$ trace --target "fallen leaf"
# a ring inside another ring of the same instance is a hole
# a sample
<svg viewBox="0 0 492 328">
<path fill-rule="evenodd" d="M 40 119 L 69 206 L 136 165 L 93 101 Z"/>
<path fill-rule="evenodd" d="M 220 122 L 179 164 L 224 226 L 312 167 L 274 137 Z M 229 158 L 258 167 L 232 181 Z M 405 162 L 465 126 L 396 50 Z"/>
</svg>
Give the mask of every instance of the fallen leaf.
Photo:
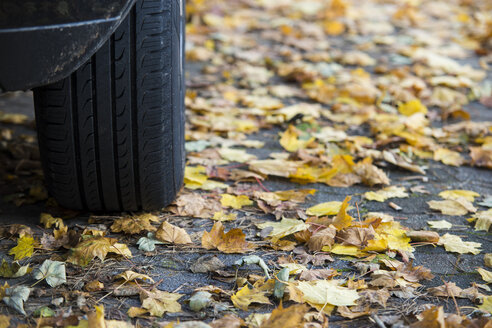
<svg viewBox="0 0 492 328">
<path fill-rule="evenodd" d="M 312 136 L 309 140 L 301 140 L 297 129 L 293 125 L 289 125 L 289 126 L 285 132 L 281 133 L 280 143 L 282 147 L 286 150 L 290 152 L 294 152 L 300 149 L 304 149 L 311 143 L 315 140 Z"/>
<path fill-rule="evenodd" d="M 244 311 L 248 311 L 249 304 L 256 303 L 267 304 L 271 304 L 269 300 L 265 295 L 265 291 L 258 288 L 253 288 L 251 289 L 246 285 L 239 290 L 231 296 L 231 300 L 235 307 L 240 309 Z"/>
<path fill-rule="evenodd" d="M 256 159 L 256 156 L 249 154 L 244 150 L 240 149 L 224 148 L 219 148 L 218 151 L 221 157 L 230 162 L 234 162 L 243 163 Z"/>
<path fill-rule="evenodd" d="M 191 239 L 186 230 L 171 224 L 166 221 L 164 221 L 155 233 L 155 237 L 159 240 L 166 243 L 179 244 L 190 244 L 192 243 Z"/>
<path fill-rule="evenodd" d="M 37 270 L 33 276 L 36 280 L 41 280 L 45 279 L 47 284 L 52 287 L 56 287 L 65 283 L 66 283 L 66 276 L 65 263 L 57 261 L 52 261 L 47 258 Z"/>
<path fill-rule="evenodd" d="M 420 320 L 410 325 L 411 328 L 428 328 L 432 327 L 439 328 L 445 328 L 446 324 L 444 318 L 444 311 L 442 306 L 435 306 L 431 308 L 424 311 L 420 315 Z"/>
<path fill-rule="evenodd" d="M 490 267 L 492 267 L 492 253 L 486 253 L 484 256 L 484 262 L 485 266 Z"/>
<path fill-rule="evenodd" d="M 176 206 L 177 206 L 175 210 L 171 209 L 176 214 L 180 216 L 188 216 L 200 218 L 211 218 L 214 214 L 222 209 L 220 204 L 217 200 L 213 199 L 208 199 L 199 194 L 195 193 L 191 193 L 187 194 L 180 194 L 176 201 Z"/>
<path fill-rule="evenodd" d="M 302 300 L 313 306 L 315 305 L 323 307 L 326 304 L 338 306 L 349 305 L 356 305 L 355 301 L 359 298 L 358 292 L 338 285 L 339 282 L 335 280 L 315 280 L 313 281 L 300 281 L 293 284 L 294 287 L 302 293 Z"/>
<path fill-rule="evenodd" d="M 465 160 L 460 154 L 460 153 L 444 148 L 438 148 L 434 153 L 434 157 L 432 158 L 436 161 L 440 161 L 445 164 L 447 165 L 456 166 L 461 166 L 465 161 Z"/>
<path fill-rule="evenodd" d="M 451 215 L 456 216 L 461 215 L 465 215 L 469 212 L 476 212 L 476 208 L 470 202 L 463 198 L 456 199 L 452 199 L 439 201 L 432 200 L 427 202 L 427 203 L 431 209 L 438 210 L 445 215 Z"/>
<path fill-rule="evenodd" d="M 446 199 L 453 199 L 455 200 L 461 198 L 461 197 L 465 199 L 470 202 L 474 201 L 475 197 L 480 197 L 480 194 L 477 193 L 473 191 L 467 190 L 447 190 L 443 191 L 438 194 L 441 198 Z"/>
<path fill-rule="evenodd" d="M 94 280 L 89 282 L 84 285 L 84 289 L 89 292 L 93 292 L 103 290 L 104 288 L 104 284 L 101 282 L 97 280 Z"/>
<path fill-rule="evenodd" d="M 480 211 L 471 216 L 473 217 L 472 218 L 476 219 L 475 228 L 476 231 L 488 231 L 490 228 L 492 224 L 492 209 L 490 209 L 486 211 Z"/>
<path fill-rule="evenodd" d="M 262 323 L 261 328 L 298 328 L 303 324 L 304 320 L 304 315 L 308 312 L 309 308 L 304 304 L 294 305 L 283 309 L 282 303 L 280 303 L 279 307 L 273 310 L 271 314 L 267 320 Z"/>
<path fill-rule="evenodd" d="M 482 304 L 478 306 L 479 307 L 477 308 L 486 313 L 492 314 L 492 295 L 490 296 L 484 296 L 483 298 L 483 302 Z"/>
<path fill-rule="evenodd" d="M 375 192 L 371 191 L 364 193 L 364 198 L 368 199 L 369 200 L 374 200 L 379 202 L 383 202 L 388 199 L 391 198 L 406 198 L 409 196 L 405 191 L 405 187 L 390 186 L 379 190 Z"/>
<path fill-rule="evenodd" d="M 426 107 L 421 103 L 419 99 L 415 99 L 409 101 L 405 103 L 401 103 L 398 107 L 398 111 L 403 115 L 408 116 L 410 116 L 416 113 L 420 113 L 427 114 L 428 111 Z"/>
<path fill-rule="evenodd" d="M 120 218 L 115 220 L 111 227 L 111 232 L 123 232 L 129 234 L 137 234 L 143 231 L 155 231 L 156 229 L 150 222 L 158 222 L 160 221 L 158 217 L 151 214 L 145 214 L 137 215 L 129 217 Z"/>
<path fill-rule="evenodd" d="M 445 220 L 442 220 L 438 221 L 427 221 L 427 223 L 432 227 L 430 228 L 437 229 L 450 229 L 453 225 L 447 221 Z"/>
<path fill-rule="evenodd" d="M 306 214 L 309 215 L 321 216 L 330 215 L 335 215 L 339 212 L 342 205 L 342 202 L 336 201 L 330 201 L 332 202 L 327 202 L 318 204 L 307 209 Z"/>
<path fill-rule="evenodd" d="M 453 235 L 446 233 L 445 235 L 440 237 L 438 245 L 442 245 L 445 247 L 446 251 L 458 253 L 462 254 L 469 253 L 476 255 L 480 253 L 481 244 L 476 242 L 467 242 L 463 241 L 459 236 Z"/>
<path fill-rule="evenodd" d="M 5 293 L 2 299 L 5 304 L 21 313 L 21 314 L 26 315 L 24 308 L 24 304 L 27 300 L 29 298 L 30 290 L 27 286 L 18 285 L 20 286 L 6 288 Z"/>
<path fill-rule="evenodd" d="M 213 220 L 222 222 L 227 221 L 232 221 L 236 220 L 237 216 L 235 213 L 227 213 L 227 215 L 224 211 L 220 211 L 213 214 L 215 215 L 211 218 Z"/>
<path fill-rule="evenodd" d="M 119 274 L 114 277 L 116 279 L 123 279 L 124 283 L 133 281 L 137 280 L 141 280 L 145 283 L 154 283 L 154 281 L 150 276 L 132 271 L 131 270 L 127 270 L 122 273 Z"/>
<path fill-rule="evenodd" d="M 151 252 L 155 250 L 155 245 L 159 244 L 163 244 L 164 243 L 154 238 L 155 236 L 153 233 L 149 232 L 146 237 L 141 237 L 137 242 L 138 247 L 139 245 L 139 250 L 142 250 L 146 252 Z"/>
<path fill-rule="evenodd" d="M 107 328 L 106 325 L 104 317 L 104 306 L 102 305 L 95 305 L 94 310 L 88 313 L 87 317 L 88 319 L 88 327 L 95 328 Z"/>
<path fill-rule="evenodd" d="M 18 238 L 17 242 L 17 246 L 13 247 L 9 252 L 9 255 L 14 255 L 14 259 L 17 261 L 23 259 L 27 257 L 31 257 L 34 251 L 34 248 L 36 243 L 33 237 L 29 235 L 26 235 L 19 238 Z"/>
<path fill-rule="evenodd" d="M 140 294 L 140 299 L 142 303 L 142 307 L 140 308 L 131 307 L 128 311 L 128 315 L 131 317 L 140 316 L 148 312 L 151 316 L 162 317 L 166 312 L 173 313 L 181 312 L 181 305 L 177 302 L 183 295 L 181 294 L 165 292 L 166 291 L 155 290 L 149 291 L 143 290 Z"/>
<path fill-rule="evenodd" d="M 361 178 L 363 183 L 370 186 L 382 184 L 383 185 L 390 185 L 390 180 L 384 172 L 368 161 L 364 161 L 357 163 L 353 168 L 355 173 Z"/>
<path fill-rule="evenodd" d="M 351 225 L 354 218 L 347 214 L 347 212 L 351 198 L 350 196 L 347 196 L 344 200 L 337 215 L 334 220 L 332 224 L 337 230 L 341 230 Z"/>
<path fill-rule="evenodd" d="M 334 227 L 329 227 L 327 228 L 321 229 L 312 234 L 308 240 L 307 245 L 310 251 L 321 251 L 324 246 L 328 246 L 330 247 L 334 244 L 337 231 Z"/>
<path fill-rule="evenodd" d="M 214 272 L 218 270 L 223 269 L 225 266 L 223 262 L 217 257 L 215 256 L 205 255 L 199 258 L 191 264 L 190 269 L 193 273 L 203 273 Z"/>
<path fill-rule="evenodd" d="M 220 201 L 222 206 L 226 207 L 230 207 L 236 209 L 240 209 L 244 206 L 248 206 L 253 204 L 253 200 L 252 202 L 247 196 L 243 195 L 236 196 L 228 194 L 221 194 L 221 199 Z"/>
<path fill-rule="evenodd" d="M 2 263 L 0 266 L 0 276 L 6 278 L 15 278 L 24 276 L 26 274 L 31 272 L 32 270 L 33 269 L 29 267 L 29 265 L 20 266 L 17 262 L 12 262 L 14 263 L 10 264 L 4 259 L 2 259 Z"/>
<path fill-rule="evenodd" d="M 492 149 L 486 149 L 482 147 L 470 147 L 470 155 L 472 159 L 472 160 L 471 164 L 475 166 L 484 167 L 491 169 L 492 169 Z"/>
<path fill-rule="evenodd" d="M 481 276 L 484 281 L 488 283 L 492 283 L 492 272 L 486 270 L 482 268 L 477 268 L 477 271 Z"/>
<path fill-rule="evenodd" d="M 216 222 L 212 228 L 211 232 L 204 231 L 202 238 L 202 247 L 209 249 L 217 249 L 225 253 L 244 253 L 253 250 L 255 247 L 255 245 L 246 241 L 245 236 L 241 229 L 236 228 L 224 233 L 224 227 L 221 222 Z"/>
<path fill-rule="evenodd" d="M 86 236 L 76 247 L 71 249 L 71 253 L 67 259 L 67 262 L 77 265 L 84 267 L 96 257 L 97 257 L 103 262 L 112 245 L 116 244 L 116 239 L 99 236 Z"/>
<path fill-rule="evenodd" d="M 265 160 L 255 160 L 249 162 L 249 169 L 256 172 L 267 175 L 278 176 L 287 178 L 291 175 L 296 173 L 297 169 L 301 164 L 300 162 L 296 162 L 283 160 L 279 159 L 269 159 Z"/>
<path fill-rule="evenodd" d="M 260 229 L 270 229 L 267 235 L 268 237 L 272 238 L 272 241 L 277 241 L 285 236 L 293 234 L 299 231 L 307 230 L 310 226 L 301 220 L 285 218 L 281 218 L 283 219 L 279 222 L 275 222 L 267 221 L 263 223 L 257 224 L 255 225 Z"/>
<path fill-rule="evenodd" d="M 226 184 L 213 180 L 209 180 L 206 174 L 206 168 L 202 166 L 198 166 L 194 167 L 186 166 L 185 169 L 184 182 L 186 188 L 194 190 L 197 189 L 207 190 L 211 190 L 223 188 L 227 188 Z"/>
<path fill-rule="evenodd" d="M 440 237 L 438 233 L 431 231 L 410 231 L 406 233 L 406 236 L 410 238 L 413 242 L 433 243 L 437 243 L 439 241 Z"/>
<path fill-rule="evenodd" d="M 54 226 L 57 228 L 64 225 L 63 220 L 60 218 L 56 218 L 51 215 L 52 214 L 45 213 L 41 213 L 40 218 L 40 224 L 41 222 L 44 226 L 44 227 L 48 229 Z"/>
</svg>

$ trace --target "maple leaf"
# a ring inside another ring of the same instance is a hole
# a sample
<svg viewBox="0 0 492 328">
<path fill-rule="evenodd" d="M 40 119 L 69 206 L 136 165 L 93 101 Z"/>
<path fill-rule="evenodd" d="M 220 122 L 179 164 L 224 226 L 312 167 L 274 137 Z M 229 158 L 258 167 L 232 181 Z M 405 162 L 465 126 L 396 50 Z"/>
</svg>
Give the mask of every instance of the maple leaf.
<svg viewBox="0 0 492 328">
<path fill-rule="evenodd" d="M 370 186 L 381 184 L 384 185 L 390 185 L 390 180 L 384 172 L 380 169 L 375 166 L 369 161 L 365 159 L 353 166 L 354 171 L 362 180 L 362 182 Z"/>
<path fill-rule="evenodd" d="M 246 241 L 245 237 L 246 237 L 242 230 L 237 228 L 229 230 L 227 233 L 224 233 L 224 227 L 221 222 L 216 222 L 213 226 L 210 232 L 204 231 L 202 238 L 202 247 L 209 249 L 213 249 L 215 248 L 225 253 L 244 253 L 252 250 L 257 247 L 253 244 Z"/>
<path fill-rule="evenodd" d="M 140 294 L 140 299 L 142 303 L 142 308 L 131 307 L 128 311 L 128 315 L 131 317 L 140 316 L 146 313 L 148 313 L 153 316 L 161 317 L 167 312 L 174 313 L 181 312 L 181 305 L 177 301 L 183 296 L 182 294 L 165 292 L 166 291 L 155 290 L 149 291 L 143 290 Z"/>
<path fill-rule="evenodd" d="M 143 231 L 155 231 L 156 229 L 150 222 L 158 222 L 160 221 L 158 217 L 151 214 L 146 213 L 144 214 L 136 215 L 136 216 L 120 218 L 115 220 L 111 227 L 111 232 L 123 232 L 129 234 L 137 234 Z"/>
<path fill-rule="evenodd" d="M 221 194 L 221 199 L 220 201 L 222 206 L 227 207 L 231 207 L 235 209 L 240 209 L 244 206 L 248 206 L 253 204 L 253 200 L 252 202 L 247 196 L 243 195 L 236 196 L 228 194 Z"/>
<path fill-rule="evenodd" d="M 261 229 L 270 229 L 267 236 L 271 238 L 274 242 L 288 235 L 293 234 L 299 231 L 307 230 L 310 226 L 301 220 L 294 219 L 282 218 L 281 222 L 275 222 L 267 221 L 263 223 L 257 224 L 255 225 Z"/>
<path fill-rule="evenodd" d="M 9 252 L 9 255 L 14 255 L 14 259 L 17 261 L 27 257 L 31 257 L 34 251 L 34 248 L 37 244 L 32 236 L 28 235 L 25 235 L 17 239 L 17 246 L 13 247 Z"/>
<path fill-rule="evenodd" d="M 374 200 L 379 202 L 383 202 L 388 199 L 391 198 L 406 198 L 409 196 L 405 191 L 405 187 L 390 186 L 379 190 L 375 192 L 372 191 L 364 193 L 364 198 L 368 199 L 369 200 Z"/>
<path fill-rule="evenodd" d="M 306 214 L 311 215 L 320 216 L 331 215 L 335 215 L 339 212 L 342 205 L 342 202 L 336 201 L 332 201 L 330 202 L 326 202 L 318 204 L 307 209 Z"/>
<path fill-rule="evenodd" d="M 258 288 L 254 288 L 250 289 L 247 284 L 231 296 L 231 300 L 234 306 L 244 311 L 248 311 L 248 306 L 252 303 L 271 304 L 269 300 L 265 295 L 265 291 Z"/>
<path fill-rule="evenodd" d="M 438 245 L 442 245 L 445 247 L 446 251 L 459 253 L 461 254 L 470 253 L 475 255 L 480 253 L 480 250 L 481 244 L 476 242 L 467 242 L 463 241 L 459 236 L 453 235 L 446 233 L 445 235 L 441 236 L 439 240 Z"/>
<path fill-rule="evenodd" d="M 343 245 L 351 245 L 356 246 L 360 248 L 367 246 L 368 241 L 373 239 L 375 235 L 374 227 L 370 226 L 369 228 L 351 227 L 346 228 L 342 230 L 337 233 L 336 237 L 336 241 Z"/>
<path fill-rule="evenodd" d="M 163 242 L 175 244 L 188 244 L 192 243 L 191 239 L 186 230 L 171 224 L 166 221 L 164 221 L 156 232 L 155 237 L 159 240 Z"/>
<path fill-rule="evenodd" d="M 299 139 L 299 134 L 298 130 L 293 125 L 289 125 L 289 126 L 285 132 L 281 133 L 280 143 L 283 148 L 290 152 L 294 152 L 300 149 L 305 148 L 314 141 L 314 136 L 307 140 L 303 140 Z"/>
<path fill-rule="evenodd" d="M 81 266 L 85 266 L 97 256 L 103 262 L 112 245 L 116 244 L 117 240 L 116 239 L 99 236 L 83 236 L 84 238 L 81 242 L 71 249 L 71 253 L 67 259 L 67 262 L 77 265 Z"/>
</svg>

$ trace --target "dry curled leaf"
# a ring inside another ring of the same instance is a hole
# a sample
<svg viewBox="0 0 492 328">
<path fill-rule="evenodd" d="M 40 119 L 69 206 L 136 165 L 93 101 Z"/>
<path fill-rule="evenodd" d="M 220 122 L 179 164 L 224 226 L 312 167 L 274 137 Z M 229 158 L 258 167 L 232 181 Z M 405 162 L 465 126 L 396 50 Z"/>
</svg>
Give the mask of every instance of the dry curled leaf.
<svg viewBox="0 0 492 328">
<path fill-rule="evenodd" d="M 192 243 L 191 239 L 187 232 L 184 229 L 171 224 L 166 221 L 164 221 L 155 233 L 155 237 L 159 240 L 163 242 L 175 244 L 188 244 Z"/>
</svg>

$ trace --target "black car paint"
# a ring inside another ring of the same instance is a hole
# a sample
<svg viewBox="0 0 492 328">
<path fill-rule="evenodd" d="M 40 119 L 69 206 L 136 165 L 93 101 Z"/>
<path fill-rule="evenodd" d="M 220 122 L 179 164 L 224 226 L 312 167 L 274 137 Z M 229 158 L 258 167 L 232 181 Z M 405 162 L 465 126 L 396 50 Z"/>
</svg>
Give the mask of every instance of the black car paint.
<svg viewBox="0 0 492 328">
<path fill-rule="evenodd" d="M 57 81 L 69 75 L 90 58 L 97 50 L 111 35 L 130 10 L 136 0 L 78 0 L 74 1 L 58 0 L 35 0 L 31 1 L 13 0 L 1 0 L 0 5 L 0 90 L 6 91 L 15 90 L 25 90 Z"/>
</svg>

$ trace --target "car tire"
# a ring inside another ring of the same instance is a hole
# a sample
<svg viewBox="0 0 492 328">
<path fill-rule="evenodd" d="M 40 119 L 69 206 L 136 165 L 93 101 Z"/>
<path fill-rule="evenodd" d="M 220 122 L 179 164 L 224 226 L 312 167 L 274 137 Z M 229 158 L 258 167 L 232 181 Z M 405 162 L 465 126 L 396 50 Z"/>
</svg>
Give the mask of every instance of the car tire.
<svg viewBox="0 0 492 328">
<path fill-rule="evenodd" d="M 184 138 L 184 0 L 138 0 L 128 15 L 115 32 L 89 60 L 68 77 L 58 82 L 34 89 L 34 98 L 39 145 L 48 190 L 61 206 L 77 210 L 110 211 L 157 210 L 172 202 L 182 185 L 185 159 Z"/>
</svg>

